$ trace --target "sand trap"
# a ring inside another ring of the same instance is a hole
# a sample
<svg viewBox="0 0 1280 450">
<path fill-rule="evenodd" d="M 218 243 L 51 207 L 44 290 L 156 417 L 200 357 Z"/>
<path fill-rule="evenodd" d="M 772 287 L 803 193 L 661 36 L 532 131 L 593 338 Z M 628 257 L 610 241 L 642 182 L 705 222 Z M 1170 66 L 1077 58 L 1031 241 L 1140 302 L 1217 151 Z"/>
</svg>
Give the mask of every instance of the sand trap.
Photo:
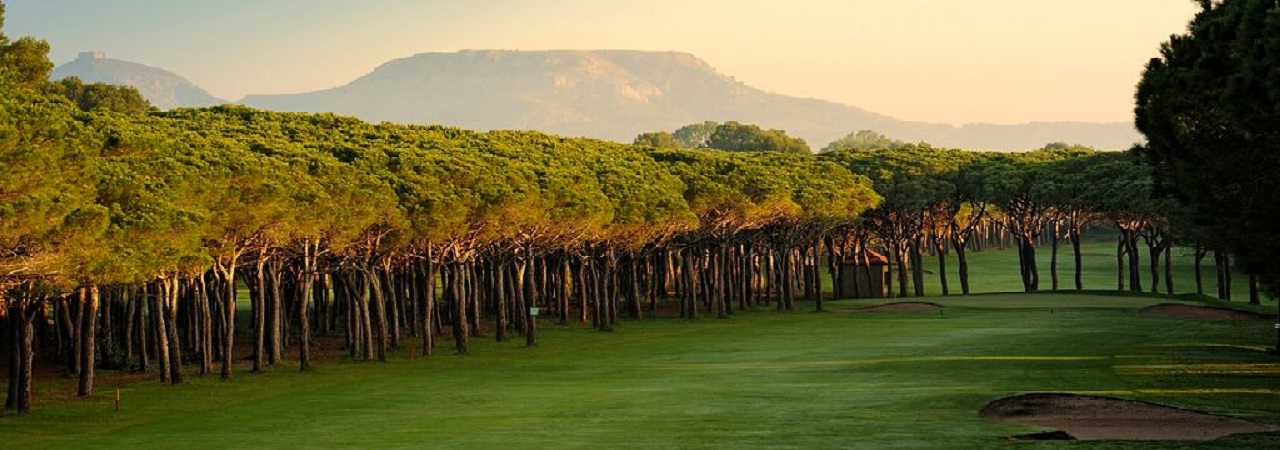
<svg viewBox="0 0 1280 450">
<path fill-rule="evenodd" d="M 1146 402 L 1105 397 L 1036 393 L 1005 398 L 990 403 L 980 412 L 980 416 L 992 420 L 1061 429 L 1071 437 L 1082 440 L 1214 440 L 1231 434 L 1280 431 L 1280 426 L 1257 423 L 1235 418 L 1214 415 Z"/>
<path fill-rule="evenodd" d="M 926 302 L 898 302 L 881 305 L 859 308 L 855 311 L 884 312 L 922 312 L 937 311 L 943 308 L 942 305 Z"/>
<path fill-rule="evenodd" d="M 1267 316 L 1251 312 L 1224 308 L 1167 303 L 1152 306 L 1139 310 L 1140 314 L 1154 315 L 1184 319 L 1207 320 L 1255 320 L 1266 319 Z"/>
</svg>

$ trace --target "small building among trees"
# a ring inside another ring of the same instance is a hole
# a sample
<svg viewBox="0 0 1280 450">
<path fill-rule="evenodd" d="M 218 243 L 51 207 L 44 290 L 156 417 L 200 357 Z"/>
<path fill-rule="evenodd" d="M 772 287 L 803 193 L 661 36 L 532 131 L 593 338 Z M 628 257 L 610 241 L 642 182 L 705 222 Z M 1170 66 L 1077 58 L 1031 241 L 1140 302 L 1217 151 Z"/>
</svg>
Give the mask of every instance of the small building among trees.
<svg viewBox="0 0 1280 450">
<path fill-rule="evenodd" d="M 887 298 L 886 286 L 889 286 L 888 280 L 890 261 L 884 256 L 870 250 L 846 257 L 839 266 L 839 292 L 854 298 Z"/>
</svg>

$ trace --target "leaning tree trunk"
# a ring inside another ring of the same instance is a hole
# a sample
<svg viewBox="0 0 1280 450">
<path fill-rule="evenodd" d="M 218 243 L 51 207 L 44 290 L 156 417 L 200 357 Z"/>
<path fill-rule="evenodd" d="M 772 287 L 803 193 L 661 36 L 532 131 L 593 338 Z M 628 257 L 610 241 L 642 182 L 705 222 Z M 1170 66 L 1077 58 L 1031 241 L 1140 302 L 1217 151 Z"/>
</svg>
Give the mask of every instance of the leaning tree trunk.
<svg viewBox="0 0 1280 450">
<path fill-rule="evenodd" d="M 1163 244 L 1148 244 L 1149 254 L 1149 269 L 1151 277 L 1151 283 L 1150 292 L 1155 293 L 1159 293 L 1160 287 L 1160 281 L 1161 257 L 1164 250 Z"/>
<path fill-rule="evenodd" d="M 952 244 L 957 256 L 958 274 L 962 291 L 962 295 L 966 296 L 970 294 L 969 274 L 969 268 L 967 258 L 967 242 L 963 239 L 957 239 L 953 237 Z"/>
<path fill-rule="evenodd" d="M 931 237 L 933 246 L 938 258 L 938 268 L 941 291 L 941 296 L 950 296 L 950 291 L 947 270 L 947 251 L 946 238 L 933 233 Z"/>
</svg>

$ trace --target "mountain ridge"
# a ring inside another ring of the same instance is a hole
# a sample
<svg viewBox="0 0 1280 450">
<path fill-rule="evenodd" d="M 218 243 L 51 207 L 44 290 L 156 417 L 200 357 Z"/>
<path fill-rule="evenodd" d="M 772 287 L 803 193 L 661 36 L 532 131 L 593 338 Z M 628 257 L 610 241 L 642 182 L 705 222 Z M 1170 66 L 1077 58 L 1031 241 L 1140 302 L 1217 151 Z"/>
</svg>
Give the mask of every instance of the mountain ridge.
<svg viewBox="0 0 1280 450">
<path fill-rule="evenodd" d="M 943 147 L 1001 150 L 1036 149 L 1051 141 L 1064 141 L 1112 149 L 1127 148 L 1141 138 L 1129 123 L 1045 122 L 1005 125 L 981 123 L 956 125 L 901 120 L 857 107 L 819 99 L 788 96 L 757 89 L 721 73 L 691 53 L 624 50 L 464 50 L 456 52 L 429 52 L 392 60 L 343 86 L 306 93 L 246 96 L 240 103 L 273 110 L 348 114 L 374 121 L 433 123 L 477 129 L 535 129 L 560 134 L 579 135 L 627 142 L 643 131 L 673 130 L 692 122 L 736 120 L 784 130 L 803 138 L 815 149 L 856 130 L 871 129 L 900 140 L 928 142 Z"/>
<path fill-rule="evenodd" d="M 1077 143 L 1103 149 L 1125 149 L 1142 139 L 1130 123 L 1056 122 L 1030 122 L 1022 124 L 975 123 L 959 125 L 902 120 L 853 106 L 821 99 L 794 97 L 755 88 L 719 71 L 691 53 L 674 51 L 604 50 L 463 50 L 455 52 L 427 52 L 388 61 L 346 84 L 309 93 L 247 95 L 237 103 L 264 109 L 297 112 L 327 112 L 358 117 L 364 120 L 443 125 L 480 130 L 505 129 L 532 129 L 551 133 L 630 142 L 638 133 L 675 129 L 691 123 L 737 121 L 782 130 L 806 140 L 815 150 L 851 132 L 868 129 L 902 141 L 927 142 L 935 146 L 979 150 L 1019 150 L 1037 148 L 1054 141 Z M 158 108 L 197 107 L 227 103 L 177 75 L 159 68 L 107 58 L 102 53 L 86 52 L 74 61 L 54 68 L 53 79 L 76 75 L 86 82 L 132 85 Z"/>
<path fill-rule="evenodd" d="M 108 58 L 101 52 L 81 52 L 77 59 L 56 67 L 52 72 L 50 78 L 56 80 L 74 76 L 86 83 L 101 83 L 132 86 L 136 88 L 143 97 L 160 109 L 169 109 L 177 107 L 199 107 L 229 103 L 210 94 L 181 76 L 160 68 L 132 62 Z"/>
</svg>

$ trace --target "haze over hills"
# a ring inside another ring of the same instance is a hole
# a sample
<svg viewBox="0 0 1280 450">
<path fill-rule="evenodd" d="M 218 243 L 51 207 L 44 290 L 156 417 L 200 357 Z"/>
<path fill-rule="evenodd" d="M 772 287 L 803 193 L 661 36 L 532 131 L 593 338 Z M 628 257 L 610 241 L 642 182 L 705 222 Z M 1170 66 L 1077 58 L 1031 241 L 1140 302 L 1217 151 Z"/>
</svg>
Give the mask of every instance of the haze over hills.
<svg viewBox="0 0 1280 450">
<path fill-rule="evenodd" d="M 170 109 L 176 107 L 195 107 L 217 105 L 229 102 L 217 98 L 180 76 L 165 70 L 141 64 L 108 58 L 101 52 L 82 52 L 76 60 L 56 67 L 51 74 L 51 79 L 57 80 L 72 76 L 78 77 L 85 83 L 102 83 L 133 86 L 153 105 L 161 109 Z"/>
<path fill-rule="evenodd" d="M 905 121 L 850 106 L 822 100 L 792 97 L 768 92 L 741 83 L 688 53 L 628 51 L 527 51 L 479 50 L 450 53 L 426 53 L 388 62 L 346 85 L 310 93 L 248 96 L 239 103 L 276 111 L 325 112 L 356 116 L 366 120 L 446 125 L 472 129 L 531 129 L 572 136 L 585 136 L 628 142 L 644 131 L 673 130 L 693 122 L 734 120 L 782 130 L 806 140 L 815 150 L 853 131 L 871 129 L 898 140 L 928 142 L 936 146 L 971 149 L 1014 150 L 1037 148 L 1054 141 L 1078 143 L 1102 149 L 1125 149 L 1141 139 L 1130 123 L 1044 122 L 1013 125 L 971 124 L 960 127 L 944 124 Z M 226 103 L 177 75 L 154 67 L 106 58 L 102 54 L 85 53 L 78 59 L 55 69 L 54 78 L 77 76 L 86 81 L 132 85 L 161 109 Z"/>
<path fill-rule="evenodd" d="M 790 97 L 755 89 L 719 72 L 691 54 L 670 52 L 614 51 L 516 51 L 486 50 L 421 54 L 389 62 L 345 86 L 309 93 L 282 95 L 250 95 L 240 102 L 251 106 L 282 111 L 323 111 L 354 115 L 368 120 L 416 123 L 435 123 L 477 129 L 536 129 L 554 133 L 628 141 L 643 131 L 672 130 L 693 122 L 735 120 L 783 130 L 807 140 L 815 149 L 856 130 L 871 129 L 895 138 L 910 141 L 926 141 L 938 146 L 974 149 L 1036 149 L 1051 141 L 1063 141 L 1110 149 L 1127 148 L 1141 139 L 1130 123 L 1033 123 L 1017 125 L 972 124 L 965 126 L 904 121 L 854 107 L 821 100 Z"/>
</svg>

